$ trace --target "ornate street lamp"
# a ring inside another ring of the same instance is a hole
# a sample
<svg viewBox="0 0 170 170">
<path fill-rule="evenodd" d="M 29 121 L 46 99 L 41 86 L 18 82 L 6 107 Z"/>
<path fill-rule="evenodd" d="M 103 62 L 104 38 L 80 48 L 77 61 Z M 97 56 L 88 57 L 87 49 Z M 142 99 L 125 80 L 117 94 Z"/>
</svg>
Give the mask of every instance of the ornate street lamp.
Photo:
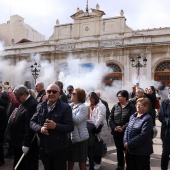
<svg viewBox="0 0 170 170">
<path fill-rule="evenodd" d="M 137 63 L 135 63 L 135 59 L 133 58 L 131 58 L 131 63 L 132 67 L 140 68 L 141 66 L 141 68 L 146 66 L 147 61 L 146 56 L 143 60 L 143 64 L 142 65 L 140 59 L 141 61 L 141 56 L 139 55 L 135 58 L 137 58 Z"/>
<path fill-rule="evenodd" d="M 138 53 L 138 56 L 135 58 L 137 59 L 136 63 L 134 58 L 131 58 L 131 63 L 132 67 L 136 67 L 137 69 L 137 79 L 138 81 L 137 86 L 139 86 L 139 80 L 140 72 L 140 68 L 145 67 L 147 62 L 146 56 L 143 60 L 143 64 L 141 64 L 141 57 Z"/>
<path fill-rule="evenodd" d="M 39 63 L 38 65 L 36 61 L 34 64 L 29 67 L 31 67 L 31 71 L 34 79 L 35 81 L 35 85 L 36 83 L 36 79 L 38 78 L 40 71 L 40 69 L 41 67 Z"/>
</svg>

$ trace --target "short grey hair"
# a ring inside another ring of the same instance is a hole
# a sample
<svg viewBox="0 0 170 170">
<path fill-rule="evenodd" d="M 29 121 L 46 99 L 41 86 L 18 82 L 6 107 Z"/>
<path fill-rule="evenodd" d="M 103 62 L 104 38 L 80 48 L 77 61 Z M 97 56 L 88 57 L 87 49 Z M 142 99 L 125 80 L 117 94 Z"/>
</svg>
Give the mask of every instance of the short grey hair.
<svg viewBox="0 0 170 170">
<path fill-rule="evenodd" d="M 137 88 L 136 91 L 140 91 L 140 92 L 144 93 L 144 89 L 140 88 Z"/>
<path fill-rule="evenodd" d="M 22 85 L 19 85 L 15 87 L 13 91 L 15 94 L 19 95 L 23 95 L 24 93 L 29 94 L 28 88 L 26 86 Z"/>
</svg>

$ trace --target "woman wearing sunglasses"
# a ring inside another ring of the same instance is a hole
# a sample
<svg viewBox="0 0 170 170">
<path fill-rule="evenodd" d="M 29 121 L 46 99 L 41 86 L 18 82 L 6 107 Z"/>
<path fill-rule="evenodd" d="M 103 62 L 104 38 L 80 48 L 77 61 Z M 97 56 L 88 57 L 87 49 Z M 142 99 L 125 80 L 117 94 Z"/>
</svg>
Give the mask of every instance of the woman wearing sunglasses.
<svg viewBox="0 0 170 170">
<path fill-rule="evenodd" d="M 69 151 L 68 168 L 68 170 L 73 170 L 74 164 L 74 162 L 79 162 L 79 166 L 80 170 L 85 170 L 86 168 L 86 164 L 88 145 L 88 141 L 89 135 L 87 127 L 88 109 L 86 105 L 83 103 L 85 103 L 86 95 L 84 89 L 83 89 L 78 88 L 74 89 L 71 95 L 71 101 L 74 103 L 70 104 L 72 108 L 72 115 L 74 126 L 74 130 L 75 131 L 71 132 L 71 143 Z"/>
</svg>

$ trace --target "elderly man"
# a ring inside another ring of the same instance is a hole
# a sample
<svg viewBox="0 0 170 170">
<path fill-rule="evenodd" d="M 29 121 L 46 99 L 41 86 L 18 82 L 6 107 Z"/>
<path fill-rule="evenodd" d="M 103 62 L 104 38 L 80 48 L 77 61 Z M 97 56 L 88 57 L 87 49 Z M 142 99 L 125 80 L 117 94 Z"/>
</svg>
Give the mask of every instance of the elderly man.
<svg viewBox="0 0 170 170">
<path fill-rule="evenodd" d="M 44 83 L 40 82 L 37 82 L 35 86 L 35 88 L 37 92 L 38 93 L 36 98 L 38 102 L 39 103 L 43 102 L 47 99 L 46 94 L 44 87 Z"/>
<path fill-rule="evenodd" d="M 19 85 L 13 91 L 15 95 L 17 100 L 20 102 L 20 106 L 13 112 L 10 118 L 11 119 L 11 137 L 14 150 L 14 167 L 15 167 L 21 156 L 24 152 L 25 155 L 19 166 L 16 170 L 38 170 L 38 147 L 37 142 L 34 131 L 30 129 L 30 120 L 35 112 L 36 111 L 36 107 L 38 103 L 35 98 L 30 95 L 28 89 L 23 85 Z"/>
<path fill-rule="evenodd" d="M 46 91 L 47 99 L 45 102 L 39 104 L 37 108 L 37 112 L 36 113 L 31 120 L 30 125 L 33 130 L 37 133 L 38 133 L 38 138 L 39 142 L 40 154 L 45 170 L 66 170 L 67 150 L 69 144 L 68 133 L 72 132 L 74 128 L 73 124 L 72 115 L 72 110 L 70 106 L 62 101 L 59 97 L 60 93 L 60 89 L 58 85 L 54 84 L 52 84 L 48 86 Z"/>
</svg>

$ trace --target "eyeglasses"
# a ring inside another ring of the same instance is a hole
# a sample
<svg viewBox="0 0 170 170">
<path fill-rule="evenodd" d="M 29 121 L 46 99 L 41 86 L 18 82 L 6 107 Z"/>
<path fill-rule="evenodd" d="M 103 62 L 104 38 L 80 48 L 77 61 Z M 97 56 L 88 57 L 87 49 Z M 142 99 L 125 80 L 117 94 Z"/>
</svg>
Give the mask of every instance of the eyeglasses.
<svg viewBox="0 0 170 170">
<path fill-rule="evenodd" d="M 136 107 L 144 107 L 144 105 L 137 104 Z"/>
<path fill-rule="evenodd" d="M 117 96 L 119 98 L 123 96 Z"/>
<path fill-rule="evenodd" d="M 47 93 L 50 94 L 50 93 L 57 94 L 58 91 L 54 90 L 47 90 Z"/>
<path fill-rule="evenodd" d="M 76 95 L 76 93 L 71 93 L 72 95 Z"/>
</svg>

